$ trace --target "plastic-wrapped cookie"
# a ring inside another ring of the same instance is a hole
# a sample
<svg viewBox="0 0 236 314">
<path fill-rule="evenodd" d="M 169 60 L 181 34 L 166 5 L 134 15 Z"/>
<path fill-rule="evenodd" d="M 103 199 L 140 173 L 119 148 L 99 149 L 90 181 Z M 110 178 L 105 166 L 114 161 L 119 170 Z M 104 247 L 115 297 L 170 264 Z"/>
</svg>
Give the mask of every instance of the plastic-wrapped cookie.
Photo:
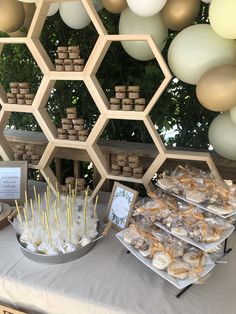
<svg viewBox="0 0 236 314">
<path fill-rule="evenodd" d="M 194 267 L 200 266 L 204 266 L 205 264 L 205 258 L 204 253 L 195 251 L 191 251 L 193 252 L 188 252 L 184 254 L 182 258 L 184 262 L 188 263 L 189 264 Z"/>
<path fill-rule="evenodd" d="M 159 184 L 161 188 L 166 189 L 171 189 L 175 186 L 174 185 L 172 178 L 168 177 L 166 177 L 158 179 L 158 184 Z"/>
<path fill-rule="evenodd" d="M 215 212 L 215 213 L 223 215 L 230 214 L 233 210 L 233 206 L 229 204 L 228 205 L 220 206 L 215 205 L 211 204 L 212 205 L 208 205 L 207 208 L 208 209 Z"/>
<path fill-rule="evenodd" d="M 187 200 L 192 201 L 196 203 L 201 203 L 205 201 L 206 199 L 206 194 L 196 190 L 188 190 L 185 194 Z"/>
<path fill-rule="evenodd" d="M 188 234 L 187 230 L 185 228 L 181 227 L 175 227 L 171 228 L 171 231 L 174 235 L 179 236 L 187 236 Z"/>
<path fill-rule="evenodd" d="M 170 264 L 167 269 L 168 274 L 173 277 L 177 279 L 179 279 L 183 280 L 189 277 L 189 272 L 190 268 L 189 264 L 186 263 L 181 261 L 177 261 Z"/>
<path fill-rule="evenodd" d="M 153 257 L 152 261 L 152 265 L 158 269 L 160 270 L 164 270 L 171 264 L 172 260 L 169 254 L 165 252 L 156 252 Z"/>
</svg>

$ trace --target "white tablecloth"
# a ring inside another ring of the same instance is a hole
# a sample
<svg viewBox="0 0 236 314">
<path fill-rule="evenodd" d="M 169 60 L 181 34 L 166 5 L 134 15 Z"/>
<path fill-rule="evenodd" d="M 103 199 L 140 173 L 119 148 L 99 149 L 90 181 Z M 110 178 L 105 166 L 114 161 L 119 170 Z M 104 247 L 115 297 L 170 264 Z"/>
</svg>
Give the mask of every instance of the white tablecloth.
<svg viewBox="0 0 236 314">
<path fill-rule="evenodd" d="M 178 290 L 147 268 L 131 254 L 127 254 L 121 243 L 114 237 L 114 232 L 105 240 L 100 241 L 88 254 L 79 259 L 72 262 L 59 265 L 47 265 L 34 262 L 24 257 L 19 248 L 15 238 L 15 234 L 11 225 L 0 232 L 0 301 L 28 309 L 28 313 L 67 314 L 113 314 L 117 313 L 138 314 L 223 314 L 236 314 L 236 231 L 232 235 L 228 243 L 234 248 L 227 258 L 228 264 L 220 264 L 216 266 L 212 275 L 204 285 L 196 285 L 192 287 L 179 299 L 174 298 Z"/>
</svg>

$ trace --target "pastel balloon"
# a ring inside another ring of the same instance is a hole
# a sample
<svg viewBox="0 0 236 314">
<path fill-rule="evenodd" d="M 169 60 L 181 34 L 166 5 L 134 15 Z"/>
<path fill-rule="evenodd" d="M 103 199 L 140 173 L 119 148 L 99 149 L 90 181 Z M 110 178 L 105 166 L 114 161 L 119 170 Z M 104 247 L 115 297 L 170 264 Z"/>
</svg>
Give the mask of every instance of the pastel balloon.
<svg viewBox="0 0 236 314">
<path fill-rule="evenodd" d="M 1 0 L 0 3 L 0 31 L 8 33 L 14 32 L 18 30 L 23 24 L 25 19 L 25 13 L 23 5 L 23 3 L 19 2 L 16 0 Z"/>
<path fill-rule="evenodd" d="M 86 11 L 81 1 L 70 1 L 68 2 L 64 2 L 60 3 L 59 9 L 60 15 L 64 23 L 68 26 L 73 29 L 81 29 L 87 27 L 90 22 L 91 21 L 89 16 Z"/>
<path fill-rule="evenodd" d="M 25 18 L 24 22 L 23 27 L 25 30 L 18 30 L 15 32 L 8 33 L 9 36 L 14 37 L 25 37 L 29 29 L 36 9 L 36 7 L 34 3 L 23 3 L 23 5 L 25 13 Z"/>
<path fill-rule="evenodd" d="M 231 39 L 235 39 L 236 37 L 236 1 L 234 0 L 212 0 L 209 11 L 209 15 L 210 23 L 215 32 L 220 36 L 224 38 Z"/>
<path fill-rule="evenodd" d="M 33 19 L 36 8 L 35 4 L 33 3 L 23 3 L 25 14 L 25 20 L 23 25 L 26 30 L 28 31 L 30 27 L 32 20 Z"/>
<path fill-rule="evenodd" d="M 103 6 L 100 0 L 93 0 L 93 4 L 97 11 L 100 11 L 103 7 Z"/>
<path fill-rule="evenodd" d="M 234 41 L 232 40 L 222 38 L 215 33 L 209 24 L 198 24 L 189 27 L 181 31 L 173 40 L 170 45 L 168 53 L 168 62 L 171 70 L 179 79 L 189 84 L 197 84 L 198 81 L 203 74 L 210 69 L 219 65 L 231 64 L 235 64 L 236 46 Z"/>
<path fill-rule="evenodd" d="M 164 6 L 166 4 L 167 0 L 127 0 L 127 3 L 129 7 L 136 15 L 146 17 L 152 16 L 160 12 Z"/>
<path fill-rule="evenodd" d="M 234 124 L 236 125 L 236 106 L 235 106 L 231 108 L 230 111 L 230 117 Z"/>
<path fill-rule="evenodd" d="M 198 15 L 199 14 L 200 6 L 200 0 L 168 0 L 165 6 L 161 12 L 161 16 L 163 20 L 163 21 L 168 28 L 175 31 L 179 31 L 192 24 Z"/>
<path fill-rule="evenodd" d="M 55 15 L 59 9 L 59 3 L 57 2 L 53 3 L 51 3 L 47 14 L 48 17 Z"/>
<path fill-rule="evenodd" d="M 161 51 L 164 47 L 168 34 L 168 29 L 164 24 L 159 13 L 151 17 L 146 17 L 146 18 L 138 16 L 132 12 L 128 7 L 121 14 L 119 24 L 119 34 L 150 34 L 156 44 Z M 147 42 L 143 41 L 121 41 L 122 45 L 125 51 L 132 57 L 138 60 L 145 61 L 153 59 L 154 57 L 153 53 Z"/>
<path fill-rule="evenodd" d="M 196 92 L 199 102 L 205 107 L 210 110 L 215 111 L 226 111 L 236 105 L 236 65 L 222 65 L 224 66 L 219 66 L 209 70 L 201 77 L 197 84 Z"/>
<path fill-rule="evenodd" d="M 124 10 L 127 6 L 127 4 L 126 0 L 101 0 L 102 4 L 106 10 L 112 13 L 117 14 Z"/>
<path fill-rule="evenodd" d="M 234 124 L 230 117 L 230 115 L 228 111 L 217 116 L 212 122 L 209 129 L 208 134 L 210 144 L 211 144 L 216 152 L 220 155 L 228 159 L 235 160 L 236 160 L 236 124 Z"/>
</svg>

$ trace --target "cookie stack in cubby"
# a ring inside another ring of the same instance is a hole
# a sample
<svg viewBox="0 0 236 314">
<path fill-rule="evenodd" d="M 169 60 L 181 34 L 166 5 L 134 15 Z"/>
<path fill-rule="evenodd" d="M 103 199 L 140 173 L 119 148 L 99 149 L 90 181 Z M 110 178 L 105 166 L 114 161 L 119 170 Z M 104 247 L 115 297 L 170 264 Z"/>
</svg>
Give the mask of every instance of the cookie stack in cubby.
<svg viewBox="0 0 236 314">
<path fill-rule="evenodd" d="M 62 185 L 62 192 L 67 195 L 71 192 L 69 191 L 75 190 L 76 188 L 77 193 L 84 191 L 86 187 L 86 183 L 84 178 L 67 177 L 65 180 L 65 185 Z"/>
<path fill-rule="evenodd" d="M 37 152 L 36 154 L 35 145 L 31 144 L 22 144 L 20 143 L 13 146 L 14 156 L 14 160 L 17 161 L 28 161 L 28 163 L 35 165 L 37 165 L 38 164 L 41 157 Z"/>
<path fill-rule="evenodd" d="M 67 113 L 67 118 L 63 118 L 61 119 L 61 123 L 62 127 L 58 129 L 58 138 L 61 139 L 67 139 L 75 141 L 78 140 L 84 142 L 87 140 L 89 134 L 89 130 L 85 128 L 84 123 L 85 123 L 83 118 L 77 117 L 77 111 L 75 107 L 70 107 L 66 109 Z"/>
<path fill-rule="evenodd" d="M 140 98 L 140 86 L 115 86 L 115 97 L 111 98 L 110 99 L 110 108 L 111 110 L 115 110 L 132 111 L 132 110 L 139 111 L 144 111 L 146 102 L 145 98 Z"/>
<path fill-rule="evenodd" d="M 29 84 L 28 82 L 21 82 L 23 83 L 15 82 L 11 82 L 10 85 L 11 92 L 7 94 L 8 103 L 10 104 L 14 104 L 25 105 L 23 104 L 31 105 L 33 102 L 35 95 L 36 94 L 30 93 L 30 89 Z"/>
<path fill-rule="evenodd" d="M 112 175 L 118 176 L 133 177 L 137 179 L 141 179 L 143 175 L 143 169 L 140 165 L 140 159 L 137 155 L 131 154 L 129 155 L 125 153 L 122 153 L 118 154 L 116 159 L 116 163 L 112 163 L 111 167 L 111 171 Z"/>
<path fill-rule="evenodd" d="M 79 72 L 83 71 L 84 67 L 84 61 L 85 60 L 80 57 L 80 47 L 78 46 L 71 46 L 67 47 L 58 47 L 57 50 L 57 57 L 58 57 L 55 61 L 56 71 L 74 71 Z"/>
</svg>

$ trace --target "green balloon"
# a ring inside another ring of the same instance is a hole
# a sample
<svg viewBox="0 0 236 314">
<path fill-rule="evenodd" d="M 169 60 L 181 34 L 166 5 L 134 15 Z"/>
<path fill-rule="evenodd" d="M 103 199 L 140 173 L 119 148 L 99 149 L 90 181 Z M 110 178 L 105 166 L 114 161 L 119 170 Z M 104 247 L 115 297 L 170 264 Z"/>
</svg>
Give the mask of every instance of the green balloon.
<svg viewBox="0 0 236 314">
<path fill-rule="evenodd" d="M 161 51 L 164 48 L 168 34 L 168 29 L 164 24 L 160 15 L 159 14 L 149 17 L 142 17 L 138 16 L 132 12 L 129 8 L 123 10 L 120 17 L 119 26 L 119 34 L 150 34 L 156 44 Z M 122 41 L 122 45 L 124 49 L 129 55 L 135 59 L 143 61 L 147 61 L 153 59 L 154 55 L 149 46 L 147 42 L 143 41 Z"/>
</svg>

